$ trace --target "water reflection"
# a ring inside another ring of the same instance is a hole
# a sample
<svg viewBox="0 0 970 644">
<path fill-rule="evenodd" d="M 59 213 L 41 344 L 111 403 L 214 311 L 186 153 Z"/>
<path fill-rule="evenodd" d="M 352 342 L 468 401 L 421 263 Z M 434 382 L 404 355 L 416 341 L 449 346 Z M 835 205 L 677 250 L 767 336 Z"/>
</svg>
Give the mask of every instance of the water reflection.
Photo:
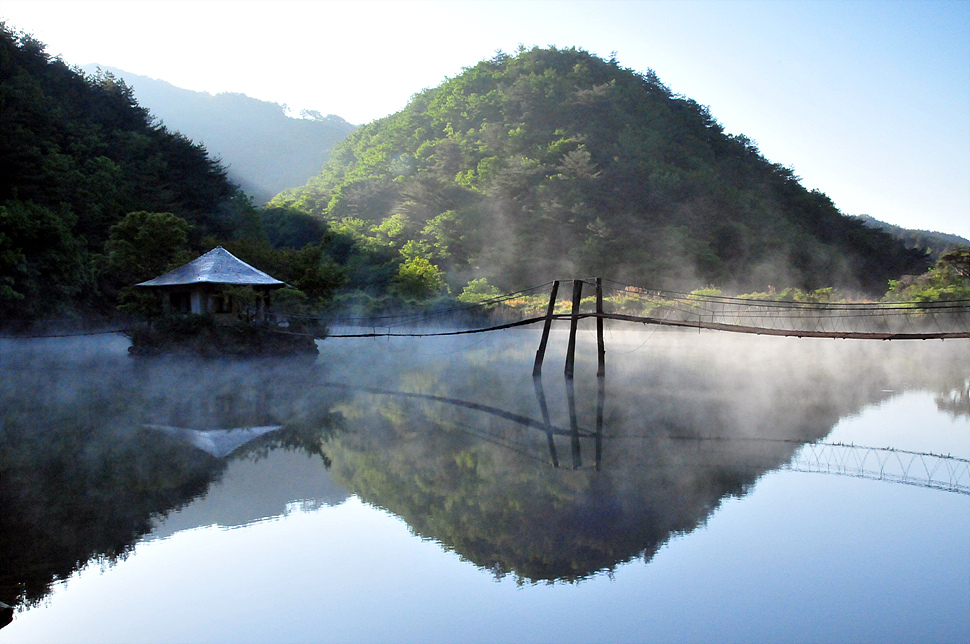
<svg viewBox="0 0 970 644">
<path fill-rule="evenodd" d="M 251 454 L 231 459 L 219 479 L 211 484 L 205 495 L 166 515 L 157 518 L 152 532 L 144 538 L 149 540 L 164 539 L 182 531 L 208 526 L 227 528 L 243 527 L 275 517 L 285 516 L 293 511 L 308 512 L 322 507 L 339 505 L 349 497 L 349 493 L 332 479 L 320 458 L 298 450 L 284 450 L 278 449 L 258 458 Z"/>
<path fill-rule="evenodd" d="M 942 390 L 967 380 L 967 354 L 923 346 L 912 352 L 845 344 L 833 351 L 774 343 L 770 353 L 739 352 L 725 344 L 694 345 L 682 335 L 672 336 L 672 348 L 650 355 L 650 362 L 614 360 L 609 378 L 550 379 L 528 382 L 528 350 L 495 352 L 485 362 L 472 356 L 459 360 L 386 355 L 377 369 L 385 388 L 360 388 L 338 408 L 355 432 L 335 435 L 327 444 L 335 478 L 360 498 L 403 518 L 417 535 L 434 540 L 497 577 L 512 573 L 521 582 L 576 581 L 638 557 L 648 560 L 673 535 L 694 530 L 725 498 L 743 495 L 759 477 L 790 462 L 800 446 L 823 439 L 839 419 L 915 384 Z M 490 405 L 528 418 L 527 422 L 455 401 L 487 399 Z M 389 387 L 389 373 L 400 383 L 398 392 Z"/>
<path fill-rule="evenodd" d="M 608 435 L 580 428 L 578 402 L 567 380 L 563 383 L 569 431 L 550 428 L 543 432 L 519 423 L 483 419 L 481 411 L 390 394 L 361 395 L 343 405 L 343 411 L 355 416 L 355 433 L 335 436 L 328 444 L 335 477 L 362 499 L 402 517 L 419 536 L 434 539 L 466 559 L 501 576 L 512 572 L 522 582 L 575 581 L 640 556 L 647 560 L 673 534 L 688 532 L 703 522 L 724 496 L 741 495 L 760 475 L 789 461 L 798 445 L 823 438 L 832 425 L 797 416 L 772 428 L 787 441 L 702 441 L 709 431 L 729 433 L 738 428 L 711 424 L 711 418 L 725 414 L 724 399 L 702 398 L 693 405 L 681 406 L 676 418 L 639 422 L 614 408 Z M 559 454 L 568 455 L 561 468 Z"/>
<path fill-rule="evenodd" d="M 329 411 L 334 395 L 312 387 L 317 366 L 296 360 L 251 362 L 133 361 L 110 343 L 93 352 L 86 346 L 64 342 L 4 346 L 0 385 L 0 601 L 13 605 L 32 605 L 49 593 L 52 584 L 92 562 L 107 565 L 128 555 L 139 538 L 152 531 L 159 519 L 205 494 L 213 483 L 219 481 L 231 461 L 258 460 L 277 450 L 297 450 L 315 457 L 319 470 L 328 463 L 321 441 L 340 427 L 340 418 Z"/>
<path fill-rule="evenodd" d="M 591 377 L 596 364 L 579 362 L 576 381 L 556 377 L 531 379 L 532 337 L 479 345 L 443 356 L 420 343 L 394 347 L 367 342 L 326 345 L 319 361 L 198 362 L 177 360 L 131 361 L 120 347 L 62 344 L 3 346 L 0 389 L 0 602 L 27 606 L 45 596 L 52 584 L 91 562 L 107 564 L 130 553 L 140 538 L 160 538 L 201 525 L 240 526 L 285 512 L 294 500 L 306 509 L 342 502 L 350 493 L 403 519 L 415 534 L 435 541 L 478 567 L 528 583 L 580 580 L 638 557 L 648 561 L 671 536 L 692 531 L 726 498 L 743 495 L 764 473 L 787 465 L 800 446 L 823 439 L 839 419 L 914 386 L 938 392 L 937 405 L 955 416 L 969 413 L 965 391 L 970 378 L 970 360 L 963 343 L 905 348 L 854 344 L 794 346 L 789 340 L 731 345 L 705 335 L 668 334 L 662 347 L 624 357 L 622 343 L 613 341 L 607 379 Z"/>
</svg>

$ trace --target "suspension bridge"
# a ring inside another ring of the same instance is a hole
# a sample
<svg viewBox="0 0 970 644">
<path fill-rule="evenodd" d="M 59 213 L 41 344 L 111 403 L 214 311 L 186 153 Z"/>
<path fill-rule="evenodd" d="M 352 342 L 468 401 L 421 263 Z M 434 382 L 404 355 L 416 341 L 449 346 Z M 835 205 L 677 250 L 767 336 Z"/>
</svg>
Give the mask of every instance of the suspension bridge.
<svg viewBox="0 0 970 644">
<path fill-rule="evenodd" d="M 580 320 L 595 318 L 599 359 L 598 376 L 605 374 L 605 350 L 603 326 L 605 320 L 653 325 L 785 337 L 872 340 L 970 339 L 970 300 L 926 302 L 837 302 L 780 300 L 741 296 L 733 297 L 702 291 L 688 293 L 651 289 L 600 278 L 555 281 L 462 306 L 404 315 L 327 319 L 327 323 L 336 327 L 371 327 L 371 332 L 337 332 L 326 335 L 333 338 L 370 337 L 421 337 L 461 335 L 496 331 L 542 323 L 543 329 L 532 374 L 540 376 L 551 325 L 556 321 L 569 321 L 570 330 L 565 369 L 567 379 L 573 376 L 576 331 Z M 572 296 L 567 302 L 559 302 L 560 284 L 572 282 Z M 446 322 L 454 326 L 448 330 L 438 329 Z M 584 298 L 584 289 L 592 292 Z"/>
<path fill-rule="evenodd" d="M 447 336 L 480 333 L 555 321 L 575 321 L 590 318 L 647 324 L 788 337 L 879 340 L 970 339 L 970 300 L 890 302 L 852 302 L 767 299 L 751 296 L 727 296 L 702 290 L 688 293 L 644 287 L 601 278 L 553 281 L 474 302 L 397 314 L 360 316 L 280 315 L 273 317 L 323 323 L 332 328 L 371 328 L 370 332 L 351 332 L 328 333 L 319 337 L 338 338 Z M 14 338 L 64 337 L 127 332 L 126 327 L 84 331 L 2 336 Z M 572 284 L 572 298 L 566 301 L 559 297 L 560 286 L 568 283 Z"/>
</svg>

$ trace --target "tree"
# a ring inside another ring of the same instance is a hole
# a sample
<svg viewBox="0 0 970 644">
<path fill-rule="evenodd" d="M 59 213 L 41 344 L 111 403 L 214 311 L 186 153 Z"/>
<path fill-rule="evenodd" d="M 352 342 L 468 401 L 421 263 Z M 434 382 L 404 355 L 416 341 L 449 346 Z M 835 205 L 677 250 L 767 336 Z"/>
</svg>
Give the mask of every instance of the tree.
<svg viewBox="0 0 970 644">
<path fill-rule="evenodd" d="M 138 105 L 130 87 L 108 73 L 86 76 L 44 52 L 43 44 L 0 23 L 0 203 L 6 208 L 2 227 L 0 295 L 4 318 L 30 318 L 110 308 L 120 288 L 158 273 L 168 262 L 144 265 L 141 256 L 110 244 L 114 257 L 102 257 L 113 228 L 130 212 L 170 213 L 195 225 L 195 241 L 207 233 L 228 239 L 261 230 L 255 209 L 228 180 L 224 168 L 200 146 L 155 122 L 148 110 Z M 162 243 L 170 240 L 153 240 L 151 232 L 141 241 Z M 93 279 L 101 271 L 100 290 Z M 123 240 L 133 241 L 133 233 Z"/>
<path fill-rule="evenodd" d="M 965 279 L 970 280 L 970 246 L 959 246 L 942 254 L 938 261 L 937 266 L 944 266 L 949 267 Z"/>
<path fill-rule="evenodd" d="M 457 299 L 462 302 L 468 304 L 479 304 L 486 301 L 491 300 L 501 295 L 499 289 L 489 284 L 486 278 L 470 280 Z"/>
<path fill-rule="evenodd" d="M 162 310 L 156 294 L 139 289 L 134 285 L 165 273 L 189 261 L 192 257 L 186 247 L 191 226 L 187 221 L 170 213 L 152 213 L 140 211 L 131 213 L 111 228 L 109 239 L 105 245 L 105 258 L 102 274 L 102 283 L 104 291 L 120 300 L 119 311 L 144 317 L 153 317 L 161 314 Z"/>
<path fill-rule="evenodd" d="M 70 234 L 73 218 L 69 211 L 56 212 L 31 202 L 13 200 L 0 204 L 0 319 L 32 321 L 37 318 L 65 313 L 64 305 L 70 300 L 81 297 L 85 290 L 94 290 L 94 282 L 87 254 L 79 240 Z"/>
<path fill-rule="evenodd" d="M 422 257 L 413 257 L 402 264 L 395 279 L 392 283 L 392 291 L 401 296 L 416 299 L 421 299 L 435 296 L 447 291 L 447 286 L 444 280 L 442 271 L 428 260 Z"/>
<path fill-rule="evenodd" d="M 110 280 L 119 285 L 131 285 L 150 279 L 191 260 L 187 247 L 189 231 L 193 228 L 186 220 L 171 213 L 155 213 L 139 211 L 130 213 L 111 228 L 109 238 L 105 245 L 105 270 Z"/>
<path fill-rule="evenodd" d="M 890 288 L 883 299 L 889 301 L 918 301 L 922 302 L 937 301 L 970 300 L 970 247 L 958 247 L 941 255 L 932 269 L 919 276 L 906 276 L 898 280 L 889 281 Z"/>
</svg>

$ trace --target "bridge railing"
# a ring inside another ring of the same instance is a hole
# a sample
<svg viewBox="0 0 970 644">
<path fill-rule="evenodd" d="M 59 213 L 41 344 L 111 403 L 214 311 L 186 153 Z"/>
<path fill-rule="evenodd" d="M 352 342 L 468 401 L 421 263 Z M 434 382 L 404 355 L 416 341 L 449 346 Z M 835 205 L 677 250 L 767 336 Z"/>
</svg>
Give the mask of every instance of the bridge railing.
<svg viewBox="0 0 970 644">
<path fill-rule="evenodd" d="M 970 301 L 881 303 L 820 302 L 768 300 L 745 297 L 732 297 L 701 292 L 687 293 L 647 289 L 608 281 L 604 288 L 610 292 L 604 299 L 604 311 L 661 322 L 690 324 L 702 327 L 751 332 L 758 330 L 831 337 L 863 337 L 869 333 L 876 339 L 886 339 L 880 336 L 911 336 L 933 334 L 970 334 Z"/>
</svg>

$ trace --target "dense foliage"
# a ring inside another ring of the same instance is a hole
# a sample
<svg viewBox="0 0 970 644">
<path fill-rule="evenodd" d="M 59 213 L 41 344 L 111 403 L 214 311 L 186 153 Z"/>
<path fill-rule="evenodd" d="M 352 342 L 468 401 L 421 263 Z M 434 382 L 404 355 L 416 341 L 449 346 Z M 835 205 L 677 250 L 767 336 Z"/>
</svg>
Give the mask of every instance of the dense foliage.
<svg viewBox="0 0 970 644">
<path fill-rule="evenodd" d="M 970 301 L 970 245 L 954 247 L 940 255 L 933 268 L 920 276 L 906 276 L 899 280 L 891 280 L 889 290 L 884 299 L 888 301 L 923 302 L 946 301 Z"/>
<path fill-rule="evenodd" d="M 196 243 L 206 234 L 229 238 L 260 229 L 253 206 L 227 178 L 223 168 L 208 156 L 204 148 L 154 122 L 148 112 L 136 103 L 129 88 L 109 74 L 87 77 L 47 54 L 39 41 L 0 25 L 0 304 L 0 317 L 28 319 L 75 310 L 79 307 L 106 308 L 114 302 L 99 289 L 100 266 L 111 229 L 129 213 L 136 211 L 170 213 L 190 223 Z"/>
<path fill-rule="evenodd" d="M 324 249 L 335 238 L 322 223 L 290 209 L 280 208 L 258 211 L 203 147 L 160 124 L 135 100 L 131 88 L 108 72 L 88 77 L 45 53 L 42 43 L 0 24 L 0 320 L 9 325 L 44 318 L 113 313 L 120 300 L 126 312 L 144 312 L 152 306 L 131 285 L 159 275 L 220 244 L 231 245 L 237 256 L 300 289 L 296 296 L 312 304 L 329 298 L 332 290 L 345 279 Z"/>
<path fill-rule="evenodd" d="M 443 270 L 454 292 L 471 279 L 484 277 L 502 288 L 530 285 L 553 277 L 598 274 L 656 287 L 716 283 L 742 289 L 795 286 L 805 289 L 838 286 L 883 292 L 888 279 L 925 270 L 923 254 L 908 250 L 889 236 L 841 214 L 825 194 L 804 189 L 790 169 L 766 161 L 747 137 L 727 135 L 703 105 L 672 93 L 651 71 L 639 74 L 579 50 L 521 49 L 514 57 L 500 53 L 436 87 L 417 94 L 404 110 L 358 129 L 334 150 L 323 172 L 302 187 L 280 195 L 273 201 L 325 218 L 337 230 L 355 239 L 357 248 L 410 259 L 419 255 Z"/>
</svg>

